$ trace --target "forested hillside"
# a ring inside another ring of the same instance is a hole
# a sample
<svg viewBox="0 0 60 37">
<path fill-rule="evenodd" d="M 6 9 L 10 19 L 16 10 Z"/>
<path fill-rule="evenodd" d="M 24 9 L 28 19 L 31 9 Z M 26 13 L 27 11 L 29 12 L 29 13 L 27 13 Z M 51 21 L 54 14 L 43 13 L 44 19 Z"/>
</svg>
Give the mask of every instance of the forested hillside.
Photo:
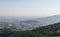
<svg viewBox="0 0 60 37">
<path fill-rule="evenodd" d="M 23 31 L 14 31 L 10 30 L 10 32 L 5 31 L 7 32 L 5 32 L 5 36 L 10 37 L 53 37 L 58 36 L 56 37 L 60 36 L 60 21 L 59 23 L 51 24 L 47 26 L 39 27 L 35 29 Z M 1 37 L 4 36 L 4 34 L 3 36 L 0 32 L 0 35 Z"/>
</svg>

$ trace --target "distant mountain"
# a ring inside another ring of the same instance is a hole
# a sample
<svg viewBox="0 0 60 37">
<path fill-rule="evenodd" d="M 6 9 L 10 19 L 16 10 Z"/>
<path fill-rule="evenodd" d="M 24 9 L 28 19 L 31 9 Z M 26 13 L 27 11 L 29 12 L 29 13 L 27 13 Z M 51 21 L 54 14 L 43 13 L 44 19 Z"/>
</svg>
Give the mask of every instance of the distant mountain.
<svg viewBox="0 0 60 37">
<path fill-rule="evenodd" d="M 60 22 L 60 15 L 54 15 L 56 16 L 52 16 L 40 18 L 36 19 L 41 22 L 39 23 L 46 25 L 56 23 Z"/>
<path fill-rule="evenodd" d="M 28 20 L 24 21 L 21 22 L 25 23 L 38 23 L 40 21 L 34 20 Z"/>
</svg>

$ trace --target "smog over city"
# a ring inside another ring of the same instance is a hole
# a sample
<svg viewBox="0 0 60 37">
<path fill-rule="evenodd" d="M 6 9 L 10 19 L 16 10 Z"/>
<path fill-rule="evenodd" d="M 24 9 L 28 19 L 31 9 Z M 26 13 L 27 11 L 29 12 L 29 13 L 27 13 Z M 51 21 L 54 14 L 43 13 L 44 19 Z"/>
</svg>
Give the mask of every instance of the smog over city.
<svg viewBox="0 0 60 37">
<path fill-rule="evenodd" d="M 0 37 L 55 37 L 58 36 L 56 37 L 60 36 L 60 0 L 0 0 Z"/>
</svg>

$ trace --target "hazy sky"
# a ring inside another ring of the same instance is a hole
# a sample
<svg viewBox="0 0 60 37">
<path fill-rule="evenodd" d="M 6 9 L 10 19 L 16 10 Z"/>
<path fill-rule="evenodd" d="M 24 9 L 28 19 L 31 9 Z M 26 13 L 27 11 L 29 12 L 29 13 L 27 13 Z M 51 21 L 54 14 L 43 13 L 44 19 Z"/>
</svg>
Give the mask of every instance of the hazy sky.
<svg viewBox="0 0 60 37">
<path fill-rule="evenodd" d="M 0 0 L 0 16 L 43 16 L 56 15 L 60 14 L 60 0 Z"/>
</svg>

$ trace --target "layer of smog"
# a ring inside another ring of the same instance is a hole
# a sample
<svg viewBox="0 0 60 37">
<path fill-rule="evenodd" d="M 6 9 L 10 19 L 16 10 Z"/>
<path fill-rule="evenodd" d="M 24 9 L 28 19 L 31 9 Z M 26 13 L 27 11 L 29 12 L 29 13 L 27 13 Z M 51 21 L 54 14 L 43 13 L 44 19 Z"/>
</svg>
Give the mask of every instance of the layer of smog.
<svg viewBox="0 0 60 37">
<path fill-rule="evenodd" d="M 60 37 L 60 0 L 0 0 L 0 37 Z"/>
</svg>

